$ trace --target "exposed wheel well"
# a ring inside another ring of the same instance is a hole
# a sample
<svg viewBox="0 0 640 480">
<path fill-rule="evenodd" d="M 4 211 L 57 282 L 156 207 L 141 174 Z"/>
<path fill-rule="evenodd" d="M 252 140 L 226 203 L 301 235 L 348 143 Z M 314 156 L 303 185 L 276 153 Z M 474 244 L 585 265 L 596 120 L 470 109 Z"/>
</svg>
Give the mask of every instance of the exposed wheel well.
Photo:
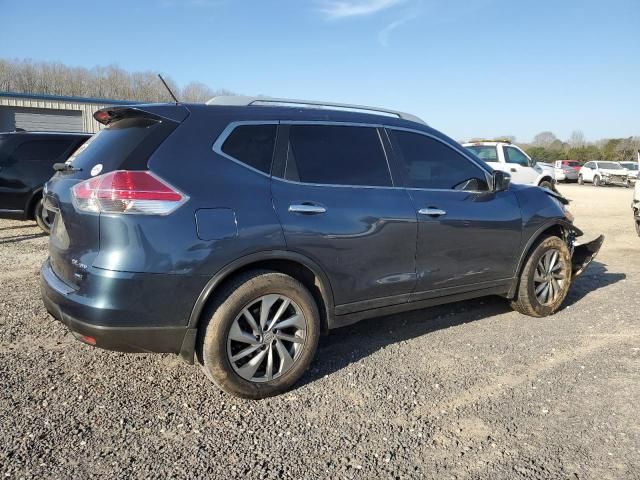
<svg viewBox="0 0 640 480">
<path fill-rule="evenodd" d="M 310 269 L 306 266 L 293 260 L 283 259 L 267 259 L 253 262 L 243 266 L 226 275 L 215 287 L 209 295 L 205 304 L 200 314 L 200 318 L 207 310 L 207 307 L 215 296 L 216 291 L 239 275 L 252 270 L 269 270 L 276 271 L 291 276 L 303 284 L 310 292 L 317 304 L 321 319 L 322 334 L 327 333 L 329 324 L 328 309 L 328 297 L 329 293 L 319 277 Z M 198 325 L 201 323 L 198 318 Z"/>
</svg>

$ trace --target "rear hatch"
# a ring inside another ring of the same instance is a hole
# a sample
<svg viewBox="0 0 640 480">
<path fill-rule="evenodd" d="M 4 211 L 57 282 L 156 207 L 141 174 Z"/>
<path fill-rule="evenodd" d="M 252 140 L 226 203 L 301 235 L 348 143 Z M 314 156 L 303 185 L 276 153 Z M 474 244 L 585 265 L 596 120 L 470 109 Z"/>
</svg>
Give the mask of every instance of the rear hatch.
<svg viewBox="0 0 640 480">
<path fill-rule="evenodd" d="M 99 252 L 100 230 L 100 213 L 82 211 L 74 205 L 72 188 L 87 180 L 118 170 L 146 171 L 149 158 L 158 147 L 188 115 L 188 110 L 181 106 L 146 105 L 144 106 L 109 108 L 100 110 L 93 116 L 106 127 L 85 143 L 63 164 L 56 165 L 57 172 L 45 187 L 47 208 L 56 213 L 49 244 L 51 266 L 58 277 L 71 286 L 77 288 L 81 283 Z"/>
</svg>

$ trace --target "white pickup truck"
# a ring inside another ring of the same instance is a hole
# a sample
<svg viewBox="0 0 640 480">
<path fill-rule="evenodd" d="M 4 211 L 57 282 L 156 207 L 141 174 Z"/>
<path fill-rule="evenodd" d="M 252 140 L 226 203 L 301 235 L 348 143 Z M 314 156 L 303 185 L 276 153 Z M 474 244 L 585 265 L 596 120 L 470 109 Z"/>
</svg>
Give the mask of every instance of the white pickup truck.
<svg viewBox="0 0 640 480">
<path fill-rule="evenodd" d="M 632 203 L 632 208 L 634 216 L 635 226 L 636 224 L 636 231 L 640 237 L 640 181 L 636 181 L 635 186 L 634 195 Z"/>
<path fill-rule="evenodd" d="M 553 166 L 546 167 L 538 164 L 527 155 L 523 150 L 509 142 L 503 141 L 480 141 L 465 143 L 462 145 L 468 150 L 490 165 L 495 170 L 501 170 L 511 174 L 511 182 L 522 184 L 536 185 L 553 190 L 555 182 Z"/>
</svg>

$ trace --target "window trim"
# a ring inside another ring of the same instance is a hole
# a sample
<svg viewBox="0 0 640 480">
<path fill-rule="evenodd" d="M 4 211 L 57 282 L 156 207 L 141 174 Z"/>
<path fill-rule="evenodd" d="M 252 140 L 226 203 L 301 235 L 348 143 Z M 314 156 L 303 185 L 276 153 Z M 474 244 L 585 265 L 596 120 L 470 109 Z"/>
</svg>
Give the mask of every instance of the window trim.
<svg viewBox="0 0 640 480">
<path fill-rule="evenodd" d="M 418 134 L 436 140 L 452 150 L 460 154 L 466 159 L 474 165 L 479 168 L 479 170 L 485 174 L 485 179 L 489 187 L 491 186 L 493 170 L 489 171 L 473 159 L 467 152 L 463 151 L 465 147 L 457 148 L 453 146 L 434 135 L 427 132 L 409 128 L 392 126 L 384 126 L 384 130 L 395 130 Z M 481 193 L 485 194 L 491 192 L 491 190 L 466 190 L 444 189 L 431 188 L 411 187 L 407 185 L 407 179 L 403 177 L 404 187 L 407 190 L 442 192 L 467 193 Z M 394 159 L 395 163 L 399 164 L 400 160 L 394 151 Z M 393 146 L 393 142 L 387 132 L 390 144 Z"/>
<path fill-rule="evenodd" d="M 255 120 L 253 121 L 235 121 L 228 124 L 223 130 L 214 143 L 212 147 L 213 152 L 225 158 L 230 160 L 239 165 L 269 178 L 271 178 L 271 172 L 273 168 L 275 149 L 276 151 L 276 143 L 278 135 L 277 128 L 276 129 L 276 134 L 274 138 L 274 150 L 272 153 L 272 159 L 269 171 L 268 173 L 258 169 L 222 151 L 222 147 L 228 138 L 234 131 L 237 127 L 250 125 L 279 125 L 281 121 L 273 120 Z"/>
<path fill-rule="evenodd" d="M 305 185 L 322 187 L 382 189 L 397 189 L 461 193 L 488 193 L 492 190 L 469 190 L 435 189 L 412 187 L 407 186 L 406 179 L 402 177 L 398 178 L 397 169 L 400 160 L 393 148 L 393 144 L 387 130 L 395 130 L 408 132 L 426 136 L 443 144 L 461 155 L 483 172 L 488 185 L 491 185 L 493 169 L 488 170 L 473 159 L 463 147 L 457 148 L 430 133 L 412 128 L 388 125 L 381 123 L 351 122 L 315 120 L 242 120 L 231 122 L 226 126 L 213 144 L 212 150 L 219 155 L 241 166 L 273 180 L 296 185 Z M 277 130 L 274 148 L 274 157 L 272 161 L 270 172 L 266 173 L 223 152 L 222 147 L 225 141 L 237 127 L 245 125 L 330 125 L 376 128 L 380 141 L 381 147 L 385 157 L 392 185 L 387 186 L 335 184 L 300 182 L 273 175 L 273 168 L 277 161 L 279 132 Z M 386 137 L 386 141 L 382 136 L 383 132 Z"/>
</svg>

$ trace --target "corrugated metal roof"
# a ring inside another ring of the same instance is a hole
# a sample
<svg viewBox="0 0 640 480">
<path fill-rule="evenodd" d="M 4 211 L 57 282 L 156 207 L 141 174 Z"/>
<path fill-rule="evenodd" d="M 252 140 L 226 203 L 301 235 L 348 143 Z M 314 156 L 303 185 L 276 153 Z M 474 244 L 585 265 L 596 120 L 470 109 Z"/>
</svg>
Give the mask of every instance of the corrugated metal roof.
<svg viewBox="0 0 640 480">
<path fill-rule="evenodd" d="M 78 103 L 88 103 L 114 105 L 127 105 L 144 103 L 139 101 L 125 100 L 120 100 L 99 98 L 68 96 L 61 96 L 42 94 L 32 94 L 8 92 L 0 92 L 0 97 L 8 97 L 24 99 L 58 101 Z"/>
</svg>

